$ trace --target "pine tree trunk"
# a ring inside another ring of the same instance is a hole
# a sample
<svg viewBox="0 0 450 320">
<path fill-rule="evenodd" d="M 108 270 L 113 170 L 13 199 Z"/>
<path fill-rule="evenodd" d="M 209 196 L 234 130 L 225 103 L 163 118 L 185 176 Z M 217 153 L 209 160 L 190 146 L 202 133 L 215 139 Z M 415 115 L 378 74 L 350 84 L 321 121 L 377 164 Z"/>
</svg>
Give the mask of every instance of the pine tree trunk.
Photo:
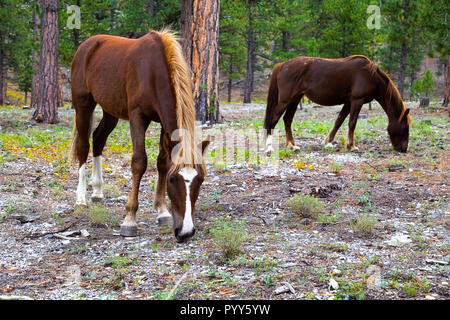
<svg viewBox="0 0 450 320">
<path fill-rule="evenodd" d="M 450 98 L 450 56 L 448 56 L 445 65 L 445 72 L 444 76 L 445 86 L 444 97 L 442 106 L 444 107 L 448 107 L 449 102 Z"/>
<path fill-rule="evenodd" d="M 39 94 L 39 61 L 38 54 L 37 50 L 33 50 L 32 57 L 33 65 L 32 69 L 33 73 L 32 78 L 31 94 L 30 103 L 30 108 L 36 110 L 37 108 L 37 98 Z M 37 43 L 39 42 L 39 31 L 38 31 L 40 23 L 39 15 L 37 14 L 36 10 L 33 10 L 33 34 L 34 42 Z M 36 5 L 39 6 L 40 1 L 36 1 Z"/>
<path fill-rule="evenodd" d="M 154 0 L 148 0 L 146 8 L 146 13 L 150 15 L 152 17 L 154 17 L 155 13 L 154 8 Z"/>
<path fill-rule="evenodd" d="M 73 37 L 73 41 L 75 50 L 77 49 L 80 43 L 80 30 L 77 28 L 73 28 L 72 31 Z M 80 0 L 77 0 L 76 3 L 77 6 L 80 7 Z"/>
<path fill-rule="evenodd" d="M 228 78 L 227 95 L 227 101 L 230 102 L 231 102 L 232 86 L 232 73 L 233 71 L 232 58 L 230 58 L 230 62 L 228 68 Z"/>
<path fill-rule="evenodd" d="M 254 52 L 255 52 L 254 48 L 255 44 L 254 41 L 253 18 L 251 7 L 251 5 L 249 2 L 247 9 L 248 18 L 249 24 L 247 38 L 247 58 L 246 73 L 246 77 L 244 85 L 244 103 L 251 103 L 251 95 L 253 90 L 254 74 L 254 64 L 255 66 L 254 58 L 255 60 Z"/>
<path fill-rule="evenodd" d="M 4 54 L 0 43 L 0 105 L 2 105 L 4 104 L 6 95 L 5 88 L 4 84 L 6 80 L 6 71 L 4 67 Z M 0 36 L 0 42 L 1 44 L 3 40 Z"/>
<path fill-rule="evenodd" d="M 406 42 L 403 42 L 402 45 L 401 49 L 400 62 L 400 67 L 398 81 L 398 89 L 403 99 L 404 97 L 404 85 L 406 69 L 407 50 L 407 46 Z"/>
<path fill-rule="evenodd" d="M 219 75 L 218 62 L 219 10 L 220 0 L 183 0 L 182 6 L 181 21 L 182 48 L 187 61 L 190 65 L 192 69 L 192 77 L 197 119 L 203 123 L 208 121 L 212 124 L 220 122 L 219 101 Z"/>
<path fill-rule="evenodd" d="M 59 33 L 58 28 L 58 0 L 42 0 L 42 20 L 40 58 L 40 79 L 39 77 L 40 86 L 39 93 L 37 97 L 37 107 L 32 118 L 38 122 L 53 123 L 58 123 L 58 117 L 57 111 L 58 101 L 58 37 Z"/>
</svg>

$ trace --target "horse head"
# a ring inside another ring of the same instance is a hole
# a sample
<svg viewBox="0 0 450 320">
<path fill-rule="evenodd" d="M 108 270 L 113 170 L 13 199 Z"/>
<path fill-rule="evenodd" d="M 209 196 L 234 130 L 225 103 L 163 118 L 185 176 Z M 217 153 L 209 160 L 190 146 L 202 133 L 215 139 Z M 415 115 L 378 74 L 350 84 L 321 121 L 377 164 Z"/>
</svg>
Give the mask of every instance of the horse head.
<svg viewBox="0 0 450 320">
<path fill-rule="evenodd" d="M 403 153 L 407 152 L 409 137 L 410 120 L 409 113 L 410 109 L 405 109 L 397 120 L 393 120 L 389 122 L 387 130 L 392 144 L 394 149 L 399 152 L 403 152 Z"/>
<path fill-rule="evenodd" d="M 176 143 L 170 140 L 169 135 L 165 134 L 163 138 L 163 147 L 170 164 L 170 169 L 167 175 L 167 193 L 171 202 L 171 209 L 169 210 L 173 219 L 173 232 L 178 242 L 183 242 L 193 236 L 195 232 L 194 224 L 195 208 L 195 204 L 206 173 L 203 164 L 203 154 L 210 142 L 211 141 L 204 141 L 196 147 L 201 149 L 201 161 L 194 161 L 194 164 L 175 164 L 171 161 L 176 157 Z"/>
</svg>

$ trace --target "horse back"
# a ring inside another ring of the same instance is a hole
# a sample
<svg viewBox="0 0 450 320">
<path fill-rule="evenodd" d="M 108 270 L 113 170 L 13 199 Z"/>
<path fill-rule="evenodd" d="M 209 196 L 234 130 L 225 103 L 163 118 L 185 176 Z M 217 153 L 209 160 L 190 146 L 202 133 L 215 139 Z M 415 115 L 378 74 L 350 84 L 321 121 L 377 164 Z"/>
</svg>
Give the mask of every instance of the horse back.
<svg viewBox="0 0 450 320">
<path fill-rule="evenodd" d="M 168 78 L 167 71 L 161 71 L 165 66 L 164 49 L 158 37 L 150 33 L 138 39 L 129 39 L 115 36 L 103 35 L 97 35 L 90 38 L 81 44 L 76 53 L 72 62 L 72 95 L 91 94 L 96 102 L 102 106 L 103 110 L 118 118 L 128 119 L 129 109 L 130 104 L 138 104 L 142 101 L 154 100 L 149 97 L 154 90 L 151 84 L 157 79 L 164 82 L 164 78 Z"/>
<path fill-rule="evenodd" d="M 377 84 L 377 80 L 374 76 L 372 67 L 373 63 L 368 59 L 362 56 L 354 56 L 340 59 L 333 59 L 306 57 L 300 57 L 290 60 L 284 64 L 283 69 L 284 74 L 279 76 L 284 78 L 285 83 L 290 82 L 291 92 L 303 92 L 308 98 L 317 103 L 324 105 L 333 105 L 346 103 L 353 99 L 357 99 L 364 96 L 371 100 L 376 90 Z"/>
</svg>

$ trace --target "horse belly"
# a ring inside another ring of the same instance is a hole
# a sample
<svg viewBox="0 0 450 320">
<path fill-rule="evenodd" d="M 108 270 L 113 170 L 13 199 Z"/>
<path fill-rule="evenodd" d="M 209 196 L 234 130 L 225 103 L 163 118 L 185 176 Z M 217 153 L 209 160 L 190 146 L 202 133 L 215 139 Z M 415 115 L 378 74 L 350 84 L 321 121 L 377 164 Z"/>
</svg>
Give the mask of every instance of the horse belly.
<svg viewBox="0 0 450 320">
<path fill-rule="evenodd" d="M 128 119 L 128 114 L 127 101 L 125 89 L 119 83 L 113 82 L 111 76 L 109 79 L 105 77 L 105 79 L 97 79 L 94 81 L 87 82 L 93 84 L 88 86 L 89 90 L 97 103 L 101 106 L 104 111 L 117 118 L 122 119 Z"/>
<path fill-rule="evenodd" d="M 345 92 L 340 92 L 325 90 L 317 91 L 319 90 L 307 90 L 305 93 L 306 97 L 308 98 L 315 103 L 320 104 L 318 105 L 331 106 L 335 105 L 344 104 L 348 99 L 348 94 Z"/>
</svg>

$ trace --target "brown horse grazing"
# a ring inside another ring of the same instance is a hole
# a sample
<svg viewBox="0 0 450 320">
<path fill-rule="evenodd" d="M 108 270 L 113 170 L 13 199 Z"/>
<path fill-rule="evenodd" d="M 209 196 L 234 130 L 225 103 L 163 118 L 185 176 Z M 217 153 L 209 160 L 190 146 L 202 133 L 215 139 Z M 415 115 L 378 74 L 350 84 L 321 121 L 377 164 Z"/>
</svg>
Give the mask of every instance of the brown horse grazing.
<svg viewBox="0 0 450 320">
<path fill-rule="evenodd" d="M 299 57 L 276 65 L 271 76 L 264 123 L 264 127 L 267 131 L 266 146 L 266 152 L 273 152 L 272 141 L 272 132 L 283 113 L 286 132 L 286 146 L 292 150 L 298 150 L 292 135 L 291 126 L 299 101 L 305 95 L 316 103 L 327 106 L 343 104 L 342 108 L 332 130 L 324 141 L 325 145 L 333 141 L 336 133 L 346 118 L 350 113 L 347 148 L 352 151 L 358 150 L 354 143 L 353 137 L 358 116 L 363 104 L 370 102 L 374 99 L 378 101 L 388 116 L 389 123 L 387 128 L 393 148 L 400 152 L 407 152 L 410 122 L 409 109 L 405 109 L 403 101 L 396 87 L 387 74 L 365 56 L 355 55 L 346 58 L 336 59 L 330 59 L 306 57 Z"/>
<path fill-rule="evenodd" d="M 154 202 L 154 206 L 158 213 L 158 222 L 166 224 L 172 215 L 174 235 L 179 243 L 194 235 L 194 209 L 198 194 L 206 172 L 202 153 L 209 142 L 198 144 L 194 141 L 195 117 L 195 110 L 189 69 L 183 57 L 181 48 L 175 36 L 170 31 L 164 30 L 160 32 L 152 31 L 137 40 L 105 35 L 93 36 L 81 44 L 73 58 L 71 71 L 72 81 L 71 85 L 73 103 L 75 110 L 74 128 L 72 137 L 71 160 L 77 159 L 79 164 L 79 182 L 77 190 L 77 204 L 86 205 L 86 173 L 85 165 L 89 151 L 89 138 L 92 126 L 93 112 L 97 103 L 103 108 L 103 117 L 93 134 L 93 165 L 92 182 L 93 190 L 92 201 L 98 201 L 103 198 L 102 185 L 102 152 L 108 137 L 115 127 L 119 119 L 129 120 L 133 149 L 131 165 L 132 175 L 132 188 L 126 207 L 126 216 L 120 228 L 122 236 L 137 236 L 136 213 L 138 209 L 138 196 L 140 181 L 147 168 L 147 157 L 145 149 L 145 133 L 151 121 L 161 122 L 160 150 L 157 160 L 158 178 Z M 171 202 L 171 215 L 167 209 L 165 195 L 166 189 Z M 175 134 L 181 143 L 173 141 Z"/>
</svg>

